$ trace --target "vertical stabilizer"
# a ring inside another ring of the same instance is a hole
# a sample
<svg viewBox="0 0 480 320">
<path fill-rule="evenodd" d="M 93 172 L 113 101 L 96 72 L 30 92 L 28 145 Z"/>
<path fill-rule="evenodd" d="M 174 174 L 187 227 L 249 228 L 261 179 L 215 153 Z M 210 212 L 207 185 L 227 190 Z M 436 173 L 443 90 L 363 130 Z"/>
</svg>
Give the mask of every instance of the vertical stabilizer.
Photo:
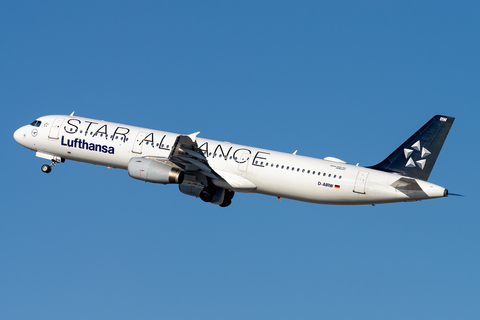
<svg viewBox="0 0 480 320">
<path fill-rule="evenodd" d="M 397 173 L 406 176 L 427 181 L 455 118 L 441 115 L 435 116 L 384 160 L 380 163 L 369 168 L 378 170 Z"/>
</svg>

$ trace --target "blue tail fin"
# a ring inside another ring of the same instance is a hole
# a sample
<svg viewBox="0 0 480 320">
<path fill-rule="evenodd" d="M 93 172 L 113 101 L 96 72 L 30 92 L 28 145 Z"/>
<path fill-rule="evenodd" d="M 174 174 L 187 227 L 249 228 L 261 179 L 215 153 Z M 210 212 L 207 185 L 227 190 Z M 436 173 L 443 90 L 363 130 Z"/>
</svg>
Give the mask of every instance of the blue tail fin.
<svg viewBox="0 0 480 320">
<path fill-rule="evenodd" d="M 446 116 L 436 115 L 429 121 L 382 162 L 369 168 L 384 171 L 398 173 L 402 175 L 427 181 L 455 118 Z"/>
</svg>

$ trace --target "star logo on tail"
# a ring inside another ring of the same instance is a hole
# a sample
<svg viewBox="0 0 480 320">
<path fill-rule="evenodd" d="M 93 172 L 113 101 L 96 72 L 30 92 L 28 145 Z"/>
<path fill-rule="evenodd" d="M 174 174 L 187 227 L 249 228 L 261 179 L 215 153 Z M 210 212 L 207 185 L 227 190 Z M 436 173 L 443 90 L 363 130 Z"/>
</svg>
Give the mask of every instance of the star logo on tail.
<svg viewBox="0 0 480 320">
<path fill-rule="evenodd" d="M 418 167 L 423 170 L 426 164 L 426 160 L 425 158 L 429 156 L 432 153 L 424 147 L 422 149 L 421 144 L 419 139 L 418 141 L 411 146 L 411 149 L 407 148 L 404 148 L 404 154 L 407 160 L 405 167 L 409 167 L 410 168 L 419 166 Z M 421 152 L 421 159 L 416 161 L 414 161 L 411 157 L 411 156 L 414 152 L 415 151 Z"/>
</svg>

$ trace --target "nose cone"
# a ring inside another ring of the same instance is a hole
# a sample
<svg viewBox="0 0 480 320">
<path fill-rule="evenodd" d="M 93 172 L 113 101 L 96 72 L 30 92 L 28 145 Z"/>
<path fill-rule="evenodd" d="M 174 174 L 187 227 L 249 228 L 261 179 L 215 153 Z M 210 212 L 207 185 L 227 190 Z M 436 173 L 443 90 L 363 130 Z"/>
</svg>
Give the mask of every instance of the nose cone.
<svg viewBox="0 0 480 320">
<path fill-rule="evenodd" d="M 26 139 L 26 135 L 24 127 L 21 127 L 15 131 L 13 136 L 17 143 L 24 145 L 25 139 Z"/>
</svg>

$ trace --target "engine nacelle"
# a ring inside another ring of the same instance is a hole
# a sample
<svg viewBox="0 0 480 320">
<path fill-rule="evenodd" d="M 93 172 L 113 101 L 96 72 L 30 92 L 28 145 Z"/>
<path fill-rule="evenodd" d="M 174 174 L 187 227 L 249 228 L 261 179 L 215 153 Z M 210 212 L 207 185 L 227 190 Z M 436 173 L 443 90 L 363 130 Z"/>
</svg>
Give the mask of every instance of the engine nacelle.
<svg viewBox="0 0 480 320">
<path fill-rule="evenodd" d="M 190 181 L 185 180 L 184 182 L 179 185 L 179 190 L 183 193 L 187 195 L 193 196 L 199 198 L 201 193 L 205 188 L 202 184 Z"/>
<path fill-rule="evenodd" d="M 192 196 L 201 198 L 204 202 L 208 202 L 224 207 L 229 206 L 233 197 L 235 193 L 234 191 L 227 190 L 223 188 L 216 187 L 215 185 L 211 185 L 208 187 L 206 187 L 202 184 L 198 182 L 189 180 L 188 179 L 179 185 L 179 188 L 182 193 Z"/>
<path fill-rule="evenodd" d="M 140 180 L 153 183 L 168 184 L 182 184 L 184 177 L 184 172 L 178 168 L 174 168 L 166 164 L 150 159 L 139 157 L 135 157 L 130 160 L 128 167 L 128 172 L 131 177 Z"/>
</svg>

